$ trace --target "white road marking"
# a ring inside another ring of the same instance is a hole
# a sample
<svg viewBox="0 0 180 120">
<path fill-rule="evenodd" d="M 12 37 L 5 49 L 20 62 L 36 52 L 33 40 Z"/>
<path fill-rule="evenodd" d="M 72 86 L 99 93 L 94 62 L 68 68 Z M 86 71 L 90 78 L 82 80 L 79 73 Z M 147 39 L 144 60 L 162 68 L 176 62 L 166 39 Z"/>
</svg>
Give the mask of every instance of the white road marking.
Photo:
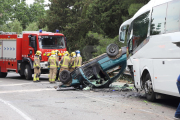
<svg viewBox="0 0 180 120">
<path fill-rule="evenodd" d="M 32 83 L 23 83 L 19 84 L 8 84 L 0 85 L 1 86 L 19 86 L 29 84 L 34 84 Z"/>
<path fill-rule="evenodd" d="M 18 86 L 30 84 L 36 84 L 32 82 L 30 83 L 26 83 L 14 84 L 8 84 L 0 85 L 1 86 L 5 87 L 8 86 Z M 49 84 L 49 82 L 39 82 L 42 83 Z M 0 80 L 0 82 L 1 82 L 1 81 Z"/>
<path fill-rule="evenodd" d="M 1 102 L 5 104 L 11 108 L 24 118 L 26 120 L 33 120 L 29 117 L 24 113 L 14 106 L 7 101 L 5 101 L 1 99 L 0 98 L 0 102 Z"/>
<path fill-rule="evenodd" d="M 0 91 L 0 94 L 7 93 L 16 93 L 29 92 L 34 92 L 43 91 L 47 91 L 56 90 L 53 88 L 49 88 L 47 89 L 34 89 L 28 90 L 30 89 L 26 90 L 20 90 L 6 91 Z"/>
</svg>

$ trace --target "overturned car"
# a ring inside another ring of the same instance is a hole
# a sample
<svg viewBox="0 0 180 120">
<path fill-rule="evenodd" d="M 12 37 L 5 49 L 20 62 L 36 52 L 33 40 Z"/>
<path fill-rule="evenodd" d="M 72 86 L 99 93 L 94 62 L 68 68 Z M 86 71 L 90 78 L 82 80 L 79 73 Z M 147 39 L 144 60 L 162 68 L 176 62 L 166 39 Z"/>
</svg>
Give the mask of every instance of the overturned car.
<svg viewBox="0 0 180 120">
<path fill-rule="evenodd" d="M 106 49 L 106 53 L 103 54 L 97 57 L 90 60 L 85 64 L 84 64 L 79 68 L 75 69 L 74 71 L 70 73 L 70 72 L 66 70 L 62 71 L 59 77 L 60 77 L 61 81 L 64 85 L 60 87 L 66 87 L 83 88 L 87 86 L 95 88 L 100 88 L 109 87 L 109 85 L 118 79 L 125 69 L 126 65 L 126 47 L 121 47 L 121 49 L 119 49 L 118 45 L 114 44 L 109 44 Z M 68 84 L 71 80 L 72 82 L 70 85 Z M 117 73 L 118 74 L 113 74 L 113 73 Z"/>
</svg>

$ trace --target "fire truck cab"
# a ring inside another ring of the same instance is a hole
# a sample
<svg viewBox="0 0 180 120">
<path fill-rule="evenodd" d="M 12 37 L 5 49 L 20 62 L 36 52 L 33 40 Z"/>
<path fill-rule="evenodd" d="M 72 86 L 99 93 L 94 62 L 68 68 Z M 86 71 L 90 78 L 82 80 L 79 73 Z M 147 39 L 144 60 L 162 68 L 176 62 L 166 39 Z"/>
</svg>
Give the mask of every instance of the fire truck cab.
<svg viewBox="0 0 180 120">
<path fill-rule="evenodd" d="M 54 50 L 58 50 L 61 52 L 59 53 L 64 53 L 67 49 L 66 39 L 62 33 L 55 33 L 38 31 L 34 31 L 30 32 L 31 31 L 25 31 L 27 32 L 23 32 L 21 36 L 19 36 L 16 34 L 9 33 L 5 33 L 1 32 L 0 37 L 0 76 L 1 78 L 6 77 L 8 72 L 13 71 L 20 74 L 21 76 L 26 78 L 27 79 L 32 79 L 32 74 L 34 73 L 33 68 L 33 63 L 35 54 L 37 50 L 41 51 L 42 53 L 40 57 L 41 61 L 40 65 L 41 67 L 41 74 L 45 74 L 49 72 L 48 69 L 48 58 L 47 54 L 52 52 L 50 51 Z M 61 59 L 61 55 L 59 59 L 60 60 Z"/>
</svg>

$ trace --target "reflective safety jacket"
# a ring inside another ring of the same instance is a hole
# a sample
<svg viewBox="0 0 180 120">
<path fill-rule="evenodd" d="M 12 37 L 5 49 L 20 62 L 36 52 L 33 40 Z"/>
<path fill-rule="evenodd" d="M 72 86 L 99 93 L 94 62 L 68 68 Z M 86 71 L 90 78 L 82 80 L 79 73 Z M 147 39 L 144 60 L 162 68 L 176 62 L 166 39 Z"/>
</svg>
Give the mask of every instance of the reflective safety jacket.
<svg viewBox="0 0 180 120">
<path fill-rule="evenodd" d="M 51 55 L 48 60 L 48 68 L 57 68 L 58 67 L 58 63 L 55 55 Z"/>
<path fill-rule="evenodd" d="M 77 69 L 78 68 L 82 66 L 82 57 L 76 57 L 75 61 Z"/>
<path fill-rule="evenodd" d="M 61 60 L 60 66 L 62 67 L 60 68 L 69 68 L 70 64 L 70 57 L 68 56 L 63 56 Z"/>
<path fill-rule="evenodd" d="M 75 60 L 76 58 L 75 57 L 71 57 L 70 62 L 70 68 L 71 68 L 75 69 L 76 65 Z"/>
<path fill-rule="evenodd" d="M 33 68 L 37 68 L 38 66 L 40 69 L 40 60 L 39 56 L 35 55 L 34 57 L 34 61 Z"/>
<path fill-rule="evenodd" d="M 56 55 L 57 66 L 59 66 L 59 56 Z"/>
</svg>

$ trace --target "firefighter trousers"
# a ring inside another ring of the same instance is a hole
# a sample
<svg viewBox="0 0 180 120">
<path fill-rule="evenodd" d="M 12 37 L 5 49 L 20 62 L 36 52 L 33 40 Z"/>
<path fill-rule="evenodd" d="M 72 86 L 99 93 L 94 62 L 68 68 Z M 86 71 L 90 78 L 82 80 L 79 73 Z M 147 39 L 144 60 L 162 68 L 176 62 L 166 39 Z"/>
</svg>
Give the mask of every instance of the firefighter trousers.
<svg viewBox="0 0 180 120">
<path fill-rule="evenodd" d="M 40 68 L 34 68 L 34 76 L 33 81 L 39 81 L 40 73 L 41 72 Z"/>
<path fill-rule="evenodd" d="M 55 82 L 56 75 L 57 71 L 57 68 L 50 68 L 49 73 L 49 82 Z"/>
</svg>

